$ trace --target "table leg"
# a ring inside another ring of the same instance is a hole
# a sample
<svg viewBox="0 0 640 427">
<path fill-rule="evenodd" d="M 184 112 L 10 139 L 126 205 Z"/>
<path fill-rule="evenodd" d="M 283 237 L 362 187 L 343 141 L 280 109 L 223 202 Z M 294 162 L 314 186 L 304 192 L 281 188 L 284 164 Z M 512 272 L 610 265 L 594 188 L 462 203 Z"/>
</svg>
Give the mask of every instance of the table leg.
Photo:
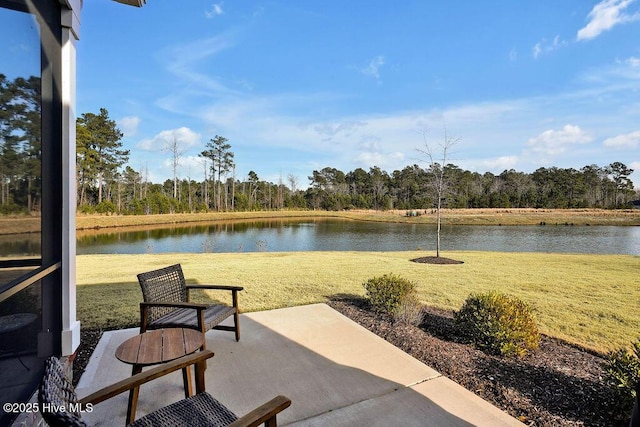
<svg viewBox="0 0 640 427">
<path fill-rule="evenodd" d="M 182 369 L 184 387 L 185 395 L 187 398 L 193 395 L 193 384 L 190 373 L 190 367 L 188 366 Z"/>
<path fill-rule="evenodd" d="M 139 387 L 134 387 L 130 390 L 128 403 L 127 414 L 126 425 L 132 424 L 134 422 L 138 399 L 139 391 Z M 132 372 L 132 376 L 137 374 L 142 371 L 142 366 L 138 365 L 133 365 Z"/>
</svg>

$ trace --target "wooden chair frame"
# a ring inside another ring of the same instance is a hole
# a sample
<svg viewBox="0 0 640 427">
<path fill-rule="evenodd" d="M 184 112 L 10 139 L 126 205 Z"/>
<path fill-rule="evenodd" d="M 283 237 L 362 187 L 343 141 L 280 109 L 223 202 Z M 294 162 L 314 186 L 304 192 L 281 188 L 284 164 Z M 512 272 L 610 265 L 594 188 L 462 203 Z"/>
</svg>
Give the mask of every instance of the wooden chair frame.
<svg viewBox="0 0 640 427">
<path fill-rule="evenodd" d="M 208 359 L 214 356 L 213 352 L 209 350 L 202 351 L 150 369 L 106 387 L 78 400 L 83 409 L 89 404 L 95 405 L 115 396 L 168 374 L 195 365 L 195 377 L 196 393 L 205 393 L 205 372 Z M 264 424 L 268 427 L 277 427 L 277 414 L 291 405 L 291 400 L 284 396 L 280 395 L 265 403 L 229 425 L 233 427 L 253 427 Z"/>
<path fill-rule="evenodd" d="M 227 285 L 196 285 L 186 284 L 180 263 L 160 269 L 138 274 L 138 279 L 143 292 L 144 302 L 140 303 L 140 313 L 141 317 L 140 332 L 143 333 L 149 329 L 172 327 L 189 327 L 199 330 L 204 334 L 210 329 L 214 329 L 235 332 L 236 342 L 240 339 L 238 292 L 242 291 L 244 287 Z M 220 304 L 203 304 L 190 302 L 190 294 L 191 290 L 219 290 L 231 292 L 232 302 L 232 307 Z M 168 316 L 179 309 L 196 310 L 197 326 L 183 323 L 177 323 L 170 325 L 160 323 L 154 326 L 154 322 L 162 322 L 163 316 Z M 219 323 L 233 314 L 234 326 L 219 325 Z M 154 287 L 164 287 L 171 288 L 166 292 L 162 290 L 156 292 Z M 160 299 L 155 299 L 152 294 Z"/>
</svg>

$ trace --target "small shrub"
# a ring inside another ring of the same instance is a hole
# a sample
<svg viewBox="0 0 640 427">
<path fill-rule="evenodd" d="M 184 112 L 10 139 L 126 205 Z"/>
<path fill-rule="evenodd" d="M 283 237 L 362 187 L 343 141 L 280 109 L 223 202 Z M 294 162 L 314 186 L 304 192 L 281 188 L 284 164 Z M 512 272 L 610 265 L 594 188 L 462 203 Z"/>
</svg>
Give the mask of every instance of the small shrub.
<svg viewBox="0 0 640 427">
<path fill-rule="evenodd" d="M 422 304 L 418 298 L 416 291 L 412 291 L 403 297 L 393 313 L 394 321 L 417 326 L 421 323 L 424 317 L 424 314 L 422 310 Z"/>
<path fill-rule="evenodd" d="M 77 209 L 78 213 L 87 214 L 93 214 L 96 212 L 94 206 L 86 204 L 81 204 Z"/>
<path fill-rule="evenodd" d="M 628 422 L 632 412 L 636 395 L 636 386 L 640 381 L 640 337 L 637 341 L 632 343 L 631 352 L 628 348 L 623 348 L 610 352 L 607 356 L 606 369 L 609 379 L 608 384 L 616 396 L 616 408 L 613 412 L 620 415 L 619 421 Z"/>
<path fill-rule="evenodd" d="M 524 302 L 517 298 L 496 292 L 492 292 L 484 294 L 474 294 L 467 298 L 460 311 L 455 313 L 455 321 L 462 334 L 478 346 L 492 353 L 507 356 L 515 356 L 522 357 L 530 350 L 534 350 L 538 347 L 540 336 L 531 308 Z"/>
<path fill-rule="evenodd" d="M 24 206 L 20 206 L 13 202 L 14 201 L 9 200 L 9 201 L 0 205 L 0 214 L 4 215 L 19 214 L 26 214 L 28 209 Z"/>
<path fill-rule="evenodd" d="M 370 279 L 363 284 L 370 302 L 375 311 L 393 315 L 400 303 L 406 296 L 415 291 L 416 284 L 406 279 L 391 273 Z"/>
<path fill-rule="evenodd" d="M 114 214 L 117 210 L 116 206 L 113 202 L 109 201 L 102 201 L 96 206 L 95 210 L 97 213 L 104 214 Z"/>
</svg>

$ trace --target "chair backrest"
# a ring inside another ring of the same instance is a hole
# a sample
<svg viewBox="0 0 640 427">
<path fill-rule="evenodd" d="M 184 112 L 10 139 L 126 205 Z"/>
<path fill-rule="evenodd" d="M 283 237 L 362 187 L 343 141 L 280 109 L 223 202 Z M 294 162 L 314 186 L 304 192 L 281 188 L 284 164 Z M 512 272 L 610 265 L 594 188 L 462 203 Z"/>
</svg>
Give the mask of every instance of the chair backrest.
<svg viewBox="0 0 640 427">
<path fill-rule="evenodd" d="M 39 389 L 38 398 L 40 411 L 44 419 L 50 427 L 86 427 L 86 423 L 80 417 L 78 400 L 74 387 L 65 374 L 62 366 L 59 360 L 55 357 L 49 357 L 45 362 L 45 368 L 43 378 Z"/>
<path fill-rule="evenodd" d="M 186 284 L 180 264 L 176 264 L 167 267 L 143 273 L 137 275 L 143 295 L 144 302 L 187 302 L 187 296 Z M 149 311 L 149 321 L 153 321 L 173 311 L 173 308 L 164 308 L 152 307 Z"/>
<path fill-rule="evenodd" d="M 637 382 L 635 388 L 635 393 L 636 393 L 634 406 L 633 409 L 629 426 L 632 427 L 640 427 L 640 382 Z"/>
</svg>

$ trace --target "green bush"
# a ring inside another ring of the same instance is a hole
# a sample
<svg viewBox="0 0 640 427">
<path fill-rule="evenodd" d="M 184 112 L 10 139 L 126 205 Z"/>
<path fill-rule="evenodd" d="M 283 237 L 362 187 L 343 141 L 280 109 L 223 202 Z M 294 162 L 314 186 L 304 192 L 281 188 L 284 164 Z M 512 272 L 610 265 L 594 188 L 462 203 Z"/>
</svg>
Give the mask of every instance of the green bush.
<svg viewBox="0 0 640 427">
<path fill-rule="evenodd" d="M 484 294 L 472 294 L 465 302 L 460 311 L 455 313 L 455 321 L 462 335 L 468 338 L 479 347 L 489 352 L 505 356 L 515 356 L 522 357 L 530 350 L 534 350 L 538 347 L 540 336 L 531 308 L 524 302 L 515 297 L 496 292 L 491 292 Z"/>
<path fill-rule="evenodd" d="M 0 207 L 0 214 L 4 215 L 17 214 L 27 214 L 27 208 L 24 206 L 20 206 L 14 203 L 11 200 L 6 203 L 1 204 Z"/>
<path fill-rule="evenodd" d="M 415 291 L 416 284 L 406 279 L 391 273 L 370 279 L 363 284 L 368 298 L 372 306 L 375 311 L 393 315 L 401 303 L 402 300 Z"/>
<path fill-rule="evenodd" d="M 97 205 L 95 209 L 97 213 L 104 214 L 112 214 L 116 213 L 117 208 L 115 204 L 113 202 L 109 201 L 102 201 Z"/>
<path fill-rule="evenodd" d="M 77 208 L 77 212 L 79 213 L 86 214 L 93 214 L 96 212 L 94 206 L 87 204 L 82 204 Z"/>
<path fill-rule="evenodd" d="M 607 356 L 606 369 L 609 379 L 608 384 L 613 390 L 616 397 L 616 408 L 614 413 L 620 414 L 620 421 L 628 422 L 633 409 L 636 393 L 635 387 L 640 381 L 640 337 L 637 341 L 632 343 L 631 352 L 628 348 L 623 348 L 610 352 Z"/>
</svg>

